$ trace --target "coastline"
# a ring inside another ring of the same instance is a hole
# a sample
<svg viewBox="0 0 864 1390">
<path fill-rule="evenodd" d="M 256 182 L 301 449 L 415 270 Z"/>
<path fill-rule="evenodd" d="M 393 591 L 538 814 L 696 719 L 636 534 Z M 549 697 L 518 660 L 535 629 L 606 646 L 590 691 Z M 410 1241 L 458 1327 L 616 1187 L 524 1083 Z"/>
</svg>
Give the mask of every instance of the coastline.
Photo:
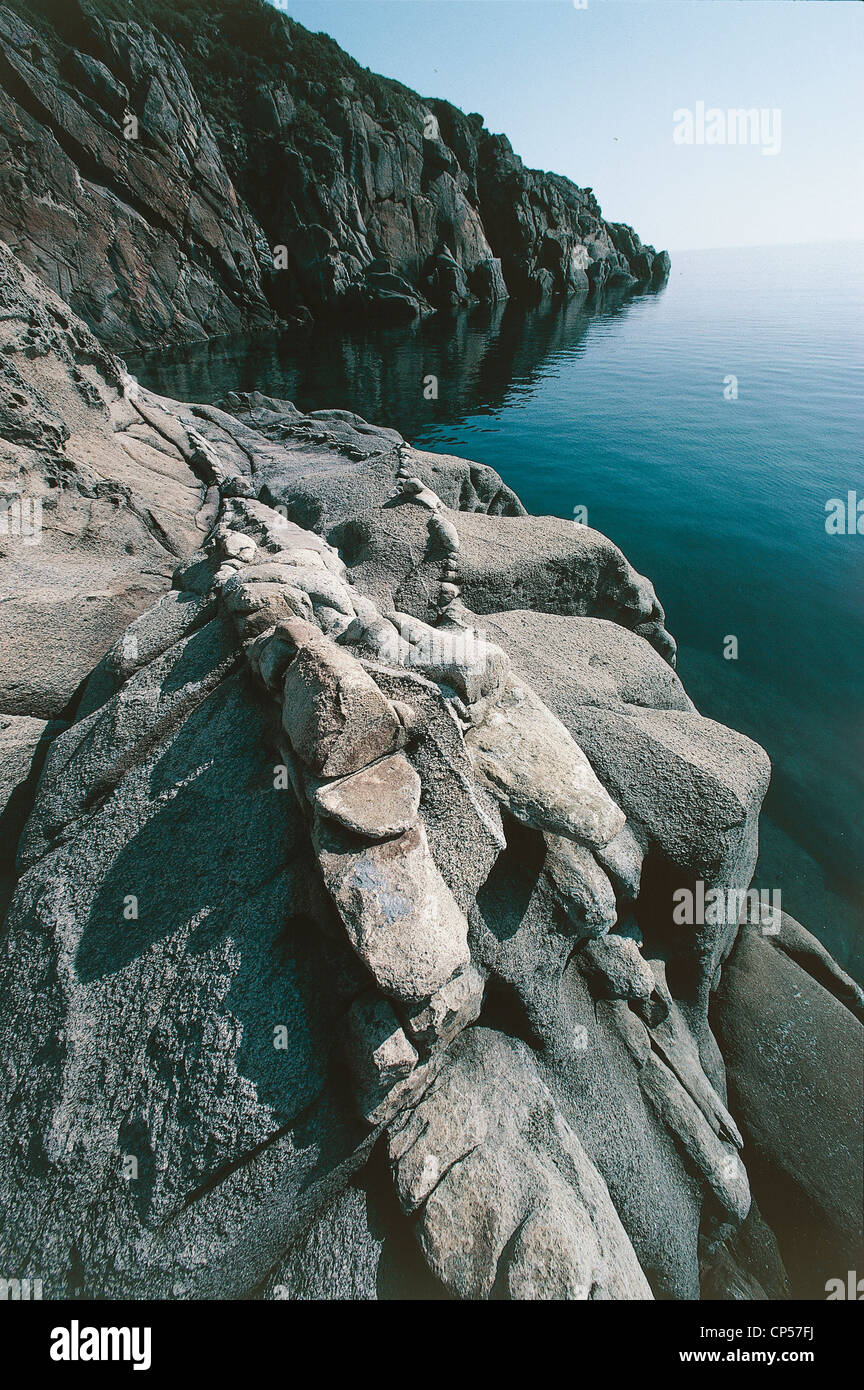
<svg viewBox="0 0 864 1390">
<path fill-rule="evenodd" d="M 682 882 L 745 891 L 752 875 L 768 759 L 753 742 L 698 715 L 674 671 L 674 645 L 652 586 L 599 531 L 529 514 L 491 468 L 409 447 L 397 433 L 340 410 L 304 414 L 261 395 L 231 397 L 222 409 L 163 400 L 140 388 L 58 299 L 3 250 L 0 264 L 7 362 L 4 428 L 23 492 L 49 499 L 40 542 L 14 554 L 10 633 L 20 633 L 14 719 L 44 719 L 41 776 L 31 778 L 0 983 L 10 1063 L 3 1090 L 11 1264 L 26 1247 L 46 1270 L 48 1297 L 66 1297 L 71 1241 L 97 1208 L 103 1215 L 77 1276 L 93 1297 L 237 1297 L 315 1283 L 318 1297 L 356 1297 L 378 1242 L 371 1209 L 358 1209 L 347 1183 L 383 1145 L 402 1221 L 411 1218 L 425 1279 L 457 1298 L 487 1297 L 502 1276 L 509 1297 L 559 1296 L 622 1299 L 724 1297 L 742 1281 L 754 1297 L 819 1296 L 824 1271 L 854 1257 L 855 1078 L 862 995 L 798 923 L 673 927 L 667 908 Z M 305 1241 L 326 1240 L 337 1221 L 351 1250 L 339 1273 L 299 1268 Z M 118 1153 L 143 1163 L 148 1195 L 142 1203 L 118 1166 Z M 797 1194 L 793 1225 L 768 1212 L 778 1185 Z M 828 1102 L 813 1030 L 838 1062 Z M 23 1095 L 14 1083 L 40 1056 L 40 1091 Z M 785 1052 L 763 1066 L 775 1023 Z M 249 1211 L 266 1218 L 267 1240 L 250 1235 Z"/>
</svg>

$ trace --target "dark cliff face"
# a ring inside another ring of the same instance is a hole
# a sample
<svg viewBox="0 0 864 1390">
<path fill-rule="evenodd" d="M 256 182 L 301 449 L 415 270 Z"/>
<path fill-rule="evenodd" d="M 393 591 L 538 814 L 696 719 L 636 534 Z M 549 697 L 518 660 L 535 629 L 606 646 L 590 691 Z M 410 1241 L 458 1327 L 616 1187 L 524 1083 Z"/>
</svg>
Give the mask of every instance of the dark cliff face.
<svg viewBox="0 0 864 1390">
<path fill-rule="evenodd" d="M 526 169 L 507 140 L 445 102 L 428 99 L 362 68 L 325 35 L 312 34 L 258 0 L 47 0 L 11 0 L 0 8 L 0 235 L 83 315 L 105 342 L 120 349 L 196 339 L 335 309 L 409 318 L 436 308 L 513 297 L 527 299 L 647 287 L 664 279 L 670 262 L 624 225 L 605 223 L 593 193 L 559 176 Z"/>
</svg>

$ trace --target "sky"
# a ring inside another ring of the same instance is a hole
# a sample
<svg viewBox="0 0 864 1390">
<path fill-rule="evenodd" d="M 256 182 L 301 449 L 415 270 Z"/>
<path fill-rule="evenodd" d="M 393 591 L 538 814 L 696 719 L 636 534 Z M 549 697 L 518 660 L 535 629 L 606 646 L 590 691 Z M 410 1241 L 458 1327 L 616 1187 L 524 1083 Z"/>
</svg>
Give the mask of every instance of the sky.
<svg viewBox="0 0 864 1390">
<path fill-rule="evenodd" d="M 278 0 L 278 6 L 308 28 L 329 33 L 355 60 L 428 96 L 446 98 L 465 111 L 480 111 L 489 130 L 505 133 L 527 165 L 567 175 L 580 185 L 592 187 L 608 220 L 630 222 L 645 241 L 668 250 L 864 239 L 864 6 L 856 0 L 588 0 L 584 9 L 569 0 Z M 751 142 L 730 143 L 727 110 L 741 108 L 759 111 L 759 131 Z"/>
</svg>

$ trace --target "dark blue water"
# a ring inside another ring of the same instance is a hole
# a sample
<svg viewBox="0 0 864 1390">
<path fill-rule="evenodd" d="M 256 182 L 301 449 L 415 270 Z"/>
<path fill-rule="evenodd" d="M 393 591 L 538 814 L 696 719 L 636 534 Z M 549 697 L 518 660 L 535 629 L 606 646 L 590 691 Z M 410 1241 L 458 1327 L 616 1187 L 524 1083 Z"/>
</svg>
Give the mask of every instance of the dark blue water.
<svg viewBox="0 0 864 1390">
<path fill-rule="evenodd" d="M 860 976 L 864 967 L 864 738 L 862 734 L 864 534 L 828 535 L 825 502 L 855 489 L 864 498 L 861 440 L 864 357 L 864 264 L 860 246 L 831 246 L 680 253 L 665 290 L 587 313 L 578 306 L 521 312 L 513 306 L 396 329 L 362 330 L 321 323 L 311 332 L 220 343 L 130 366 L 148 386 L 181 399 L 215 400 L 231 389 L 255 389 L 291 399 L 303 410 L 339 406 L 394 427 L 419 446 L 470 457 L 493 466 L 533 512 L 572 517 L 576 506 L 587 507 L 589 524 L 609 535 L 653 582 L 680 645 L 679 672 L 700 710 L 755 737 L 770 753 L 775 770 L 764 816 L 758 884 L 781 891 L 783 906 L 824 940 L 841 962 Z M 438 378 L 438 400 L 425 400 L 422 383 L 430 373 Z M 737 399 L 724 399 L 724 380 L 737 377 Z M 733 635 L 738 641 L 737 660 L 722 656 Z"/>
</svg>

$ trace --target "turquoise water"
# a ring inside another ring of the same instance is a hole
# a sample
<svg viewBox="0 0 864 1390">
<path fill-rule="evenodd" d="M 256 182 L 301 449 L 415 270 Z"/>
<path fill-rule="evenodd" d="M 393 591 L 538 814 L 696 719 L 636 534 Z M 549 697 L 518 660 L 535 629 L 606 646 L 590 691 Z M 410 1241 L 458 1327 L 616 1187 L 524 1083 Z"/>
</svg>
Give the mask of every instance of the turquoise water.
<svg viewBox="0 0 864 1390">
<path fill-rule="evenodd" d="M 678 253 L 666 289 L 588 314 L 577 306 L 522 312 L 512 306 L 404 328 L 362 331 L 323 323 L 307 334 L 228 340 L 129 366 L 148 386 L 182 399 L 215 400 L 230 389 L 255 389 L 291 399 L 302 409 L 342 407 L 398 429 L 416 445 L 463 455 L 493 466 L 533 512 L 572 517 L 576 506 L 586 506 L 589 524 L 609 535 L 653 582 L 680 646 L 679 673 L 701 712 L 741 729 L 768 749 L 775 771 L 766 805 L 757 883 L 782 892 L 783 907 L 823 939 L 846 967 L 864 974 L 864 739 L 862 733 L 864 534 L 828 535 L 825 502 L 853 490 L 864 500 L 861 391 L 864 362 L 864 268 L 860 246 L 836 245 Z M 438 378 L 438 399 L 426 400 L 422 383 L 431 374 Z M 738 399 L 724 399 L 724 380 L 736 376 Z M 737 637 L 738 659 L 724 659 L 729 637 Z"/>
</svg>

